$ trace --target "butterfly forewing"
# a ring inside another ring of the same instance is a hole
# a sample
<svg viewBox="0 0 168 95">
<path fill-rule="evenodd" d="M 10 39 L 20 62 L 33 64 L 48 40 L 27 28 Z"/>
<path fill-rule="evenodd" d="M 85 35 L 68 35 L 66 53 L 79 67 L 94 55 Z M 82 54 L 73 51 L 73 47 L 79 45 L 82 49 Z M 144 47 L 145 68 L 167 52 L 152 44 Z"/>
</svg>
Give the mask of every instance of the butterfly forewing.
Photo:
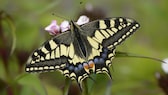
<svg viewBox="0 0 168 95">
<path fill-rule="evenodd" d="M 102 43 L 102 46 L 110 48 L 113 48 L 118 45 L 122 42 L 133 33 L 137 30 L 140 26 L 135 20 L 127 18 L 119 17 L 115 18 L 110 18 L 101 20 L 97 20 L 84 25 L 81 27 L 84 31 L 85 29 L 87 33 L 86 34 L 96 41 L 100 43 L 101 45 Z"/>
<path fill-rule="evenodd" d="M 68 32 L 64 32 L 66 33 L 63 33 L 55 37 L 50 40 L 45 42 L 41 47 L 35 50 L 29 58 L 26 65 L 26 71 L 29 72 L 41 72 L 54 70 L 62 68 L 65 68 L 66 64 L 64 63 L 68 63 L 68 56 L 67 58 L 68 52 L 65 51 L 68 51 L 71 41 L 71 37 L 65 38 L 71 34 Z"/>
<path fill-rule="evenodd" d="M 120 44 L 122 42 L 140 27 L 140 26 L 135 20 L 126 18 L 119 17 L 117 18 L 111 18 L 93 21 L 80 26 L 76 24 L 73 22 L 71 22 L 71 26 L 69 30 L 61 34 L 56 36 L 50 40 L 45 42 L 41 47 L 34 51 L 30 57 L 29 58 L 26 65 L 26 72 L 40 72 L 57 70 L 61 71 L 63 75 L 76 80 L 81 88 L 82 81 L 88 77 L 92 73 L 98 74 L 99 73 L 106 73 L 111 79 L 111 75 L 109 69 L 109 68 L 115 55 L 115 50 L 116 46 Z"/>
</svg>

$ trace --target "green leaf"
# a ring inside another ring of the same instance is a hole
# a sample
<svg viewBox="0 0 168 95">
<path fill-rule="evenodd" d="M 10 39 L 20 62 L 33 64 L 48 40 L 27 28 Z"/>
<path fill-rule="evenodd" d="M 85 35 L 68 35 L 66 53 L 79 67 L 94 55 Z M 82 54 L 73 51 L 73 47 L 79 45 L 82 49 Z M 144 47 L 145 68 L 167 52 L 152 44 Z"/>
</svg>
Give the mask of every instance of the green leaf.
<svg viewBox="0 0 168 95">
<path fill-rule="evenodd" d="M 1 59 L 0 57 L 0 78 L 5 81 L 6 80 L 5 69 L 4 64 Z"/>
<path fill-rule="evenodd" d="M 23 86 L 21 91 L 20 94 L 21 95 L 35 95 L 37 94 L 33 92 L 31 87 L 25 86 Z"/>
<path fill-rule="evenodd" d="M 10 58 L 9 59 L 8 66 L 7 70 L 8 68 L 8 79 L 11 80 L 13 80 L 10 78 L 15 78 L 16 75 L 17 77 L 19 70 L 19 64 L 17 63 L 17 59 L 14 57 Z"/>
<path fill-rule="evenodd" d="M 23 77 L 19 79 L 18 78 L 18 83 L 24 86 L 25 86 L 24 91 L 26 91 L 21 93 L 26 93 L 27 91 L 31 89 L 32 90 L 31 93 L 35 93 L 35 95 L 47 95 L 45 88 L 44 88 L 39 79 L 37 76 L 38 75 L 32 74 L 28 74 Z M 31 95 L 33 94 L 28 94 Z"/>
</svg>

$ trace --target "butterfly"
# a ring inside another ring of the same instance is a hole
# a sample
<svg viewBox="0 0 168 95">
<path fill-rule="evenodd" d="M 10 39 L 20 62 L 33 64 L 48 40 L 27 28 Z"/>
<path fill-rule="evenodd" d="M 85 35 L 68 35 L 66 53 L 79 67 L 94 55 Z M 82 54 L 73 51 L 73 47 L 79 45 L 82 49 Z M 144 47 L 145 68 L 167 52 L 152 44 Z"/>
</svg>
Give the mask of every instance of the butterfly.
<svg viewBox="0 0 168 95">
<path fill-rule="evenodd" d="M 108 75 L 111 79 L 111 74 L 109 68 L 112 63 L 112 60 L 115 56 L 115 52 L 116 46 L 123 42 L 124 40 L 132 34 L 140 27 L 139 23 L 132 19 L 128 18 L 121 17 L 118 17 L 114 18 L 109 18 L 92 21 L 85 24 L 81 25 L 76 24 L 74 21 L 69 22 L 70 24 L 70 29 L 60 34 L 55 36 L 49 40 L 47 41 L 40 47 L 33 52 L 28 59 L 25 70 L 27 72 L 44 72 L 57 70 L 61 72 L 64 76 L 68 77 L 73 80 L 76 80 L 80 87 L 81 89 L 82 87 L 82 81 L 90 76 L 90 74 L 95 73 L 95 74 L 104 73 Z"/>
</svg>

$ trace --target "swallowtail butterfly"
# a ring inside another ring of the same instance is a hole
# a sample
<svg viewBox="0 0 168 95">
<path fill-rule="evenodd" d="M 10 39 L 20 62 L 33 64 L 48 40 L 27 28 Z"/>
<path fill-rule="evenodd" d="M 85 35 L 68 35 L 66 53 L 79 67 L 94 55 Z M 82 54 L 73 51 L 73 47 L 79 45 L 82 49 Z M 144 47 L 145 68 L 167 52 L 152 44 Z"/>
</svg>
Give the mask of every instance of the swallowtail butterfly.
<svg viewBox="0 0 168 95">
<path fill-rule="evenodd" d="M 88 77 L 92 73 L 98 74 L 99 73 L 106 73 L 111 79 L 111 75 L 109 69 L 109 68 L 115 55 L 115 50 L 116 46 L 120 44 L 122 42 L 140 27 L 140 26 L 135 20 L 127 18 L 119 17 L 115 18 L 109 18 L 105 19 L 97 20 L 81 25 L 77 25 L 75 22 L 71 21 L 70 24 L 70 29 L 54 37 L 47 41 L 39 48 L 34 51 L 31 55 L 28 60 L 25 68 L 26 72 L 42 72 L 58 70 L 65 76 L 68 77 L 73 80 L 76 80 L 80 87 L 82 87 L 82 81 Z"/>
</svg>

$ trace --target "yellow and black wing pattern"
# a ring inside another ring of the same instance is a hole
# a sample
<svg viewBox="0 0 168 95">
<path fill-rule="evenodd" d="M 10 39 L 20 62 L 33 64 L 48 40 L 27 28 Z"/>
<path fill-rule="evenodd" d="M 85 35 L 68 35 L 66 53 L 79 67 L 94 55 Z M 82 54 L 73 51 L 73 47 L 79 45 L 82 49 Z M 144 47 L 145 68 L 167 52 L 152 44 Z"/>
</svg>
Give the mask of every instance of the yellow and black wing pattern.
<svg viewBox="0 0 168 95">
<path fill-rule="evenodd" d="M 44 72 L 57 70 L 61 72 L 64 76 L 68 77 L 73 80 L 76 80 L 81 88 L 82 88 L 82 81 L 87 78 L 90 74 L 95 73 L 95 74 L 102 73 L 106 73 L 111 79 L 111 75 L 109 69 L 109 68 L 115 55 L 115 49 L 117 45 L 118 45 L 137 30 L 140 26 L 135 20 L 127 18 L 119 17 L 115 17 L 117 18 L 110 18 L 98 20 L 93 21 L 80 26 L 75 23 L 76 22 L 71 21 L 70 24 L 70 30 L 69 30 L 58 35 L 45 42 L 42 46 L 34 51 L 31 55 L 28 60 L 25 68 L 26 72 Z"/>
</svg>

